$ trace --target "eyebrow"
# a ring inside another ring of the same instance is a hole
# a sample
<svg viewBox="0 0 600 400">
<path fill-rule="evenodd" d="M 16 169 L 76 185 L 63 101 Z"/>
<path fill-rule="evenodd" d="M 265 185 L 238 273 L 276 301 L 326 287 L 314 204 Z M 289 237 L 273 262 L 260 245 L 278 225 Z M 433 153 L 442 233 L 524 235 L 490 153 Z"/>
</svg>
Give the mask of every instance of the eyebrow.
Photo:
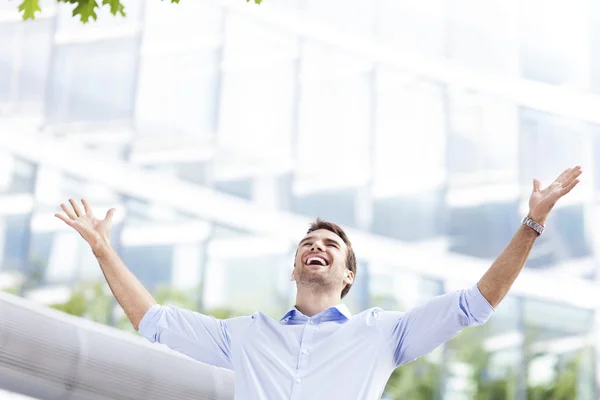
<svg viewBox="0 0 600 400">
<path fill-rule="evenodd" d="M 341 243 L 334 239 L 329 238 L 325 238 L 324 237 L 323 242 L 328 243 L 333 243 L 340 247 L 343 245 Z M 314 240 L 314 236 L 307 236 L 309 237 L 305 237 L 299 244 L 299 246 L 310 240 Z"/>
</svg>

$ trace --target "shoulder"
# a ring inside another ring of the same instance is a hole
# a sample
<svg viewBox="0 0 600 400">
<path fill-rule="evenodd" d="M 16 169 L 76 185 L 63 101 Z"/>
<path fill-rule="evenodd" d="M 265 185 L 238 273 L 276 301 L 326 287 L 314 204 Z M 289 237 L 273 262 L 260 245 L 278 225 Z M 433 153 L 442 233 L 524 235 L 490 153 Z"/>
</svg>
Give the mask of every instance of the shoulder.
<svg viewBox="0 0 600 400">
<path fill-rule="evenodd" d="M 388 311 L 383 309 L 379 307 L 372 307 L 361 312 L 355 315 L 352 319 L 359 321 L 367 325 L 376 327 L 387 324 L 393 321 L 398 321 L 406 313 L 397 311 Z"/>
<path fill-rule="evenodd" d="M 238 331 L 246 329 L 264 318 L 262 313 L 256 312 L 250 315 L 231 317 L 223 320 L 229 329 Z"/>
</svg>

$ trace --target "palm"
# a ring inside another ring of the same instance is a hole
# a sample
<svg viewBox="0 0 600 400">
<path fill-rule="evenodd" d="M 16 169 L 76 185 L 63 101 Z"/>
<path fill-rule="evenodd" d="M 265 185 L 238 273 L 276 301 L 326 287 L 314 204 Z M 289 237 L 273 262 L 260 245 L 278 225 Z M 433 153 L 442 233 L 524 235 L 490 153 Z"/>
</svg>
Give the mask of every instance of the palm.
<svg viewBox="0 0 600 400">
<path fill-rule="evenodd" d="M 558 200 L 571 191 L 579 182 L 578 178 L 582 172 L 581 168 L 579 166 L 565 170 L 552 184 L 542 190 L 540 180 L 534 179 L 533 187 L 533 191 L 529 200 L 530 217 L 540 224 L 544 223 L 546 218 Z"/>
<path fill-rule="evenodd" d="M 103 240 L 108 241 L 112 227 L 112 217 L 114 213 L 115 209 L 110 209 L 107 213 L 105 219 L 99 219 L 95 217 L 88 203 L 84 200 L 81 201 L 84 207 L 83 212 L 80 208 L 71 198 L 69 201 L 72 207 L 70 208 L 63 204 L 60 205 L 66 215 L 56 214 L 55 216 L 62 220 L 68 225 L 75 229 L 90 245 L 94 245 Z"/>
</svg>

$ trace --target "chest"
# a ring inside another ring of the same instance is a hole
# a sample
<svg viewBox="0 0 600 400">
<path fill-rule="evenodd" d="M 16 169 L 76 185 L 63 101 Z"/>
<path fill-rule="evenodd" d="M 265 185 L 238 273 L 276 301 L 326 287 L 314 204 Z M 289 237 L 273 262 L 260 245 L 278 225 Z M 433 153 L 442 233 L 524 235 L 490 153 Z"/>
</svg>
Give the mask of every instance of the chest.
<svg viewBox="0 0 600 400">
<path fill-rule="evenodd" d="M 379 341 L 377 331 L 372 327 L 351 322 L 336 322 L 292 324 L 281 324 L 276 322 L 257 324 L 249 328 L 235 347 L 234 354 L 238 354 L 241 358 L 254 360 L 254 362 L 276 364 L 280 367 L 286 367 L 299 366 L 310 363 L 311 366 L 332 365 L 350 355 L 376 355 Z"/>
</svg>

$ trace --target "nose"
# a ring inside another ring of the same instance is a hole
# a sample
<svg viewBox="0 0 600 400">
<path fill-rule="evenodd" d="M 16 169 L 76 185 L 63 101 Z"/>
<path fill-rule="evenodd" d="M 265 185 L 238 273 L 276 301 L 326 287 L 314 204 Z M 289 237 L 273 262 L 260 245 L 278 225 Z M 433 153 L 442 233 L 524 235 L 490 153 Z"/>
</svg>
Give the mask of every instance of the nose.
<svg viewBox="0 0 600 400">
<path fill-rule="evenodd" d="M 316 240 L 311 247 L 311 251 L 323 251 L 325 247 L 324 246 L 323 242 L 320 240 Z"/>
</svg>

